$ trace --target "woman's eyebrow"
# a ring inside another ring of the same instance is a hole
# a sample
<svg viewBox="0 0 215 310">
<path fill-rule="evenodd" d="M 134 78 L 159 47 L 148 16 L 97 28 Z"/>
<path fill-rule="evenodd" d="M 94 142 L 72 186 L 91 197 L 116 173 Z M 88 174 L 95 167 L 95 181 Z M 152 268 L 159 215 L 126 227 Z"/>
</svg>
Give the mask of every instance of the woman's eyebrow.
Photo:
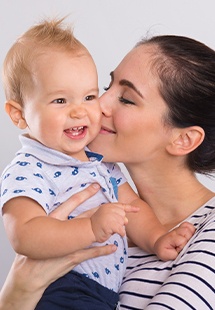
<svg viewBox="0 0 215 310">
<path fill-rule="evenodd" d="M 143 97 L 143 96 L 141 92 L 137 89 L 133 83 L 125 79 L 123 79 L 119 81 L 119 85 L 124 86 L 126 86 L 130 88 L 136 92 L 142 99 Z"/>
<path fill-rule="evenodd" d="M 142 99 L 143 97 L 142 93 L 138 90 L 134 84 L 128 80 L 124 79 L 123 79 L 119 81 L 119 85 L 122 86 L 126 86 L 130 88 L 136 92 Z M 113 70 L 110 74 L 112 81 L 114 81 L 114 73 Z"/>
</svg>

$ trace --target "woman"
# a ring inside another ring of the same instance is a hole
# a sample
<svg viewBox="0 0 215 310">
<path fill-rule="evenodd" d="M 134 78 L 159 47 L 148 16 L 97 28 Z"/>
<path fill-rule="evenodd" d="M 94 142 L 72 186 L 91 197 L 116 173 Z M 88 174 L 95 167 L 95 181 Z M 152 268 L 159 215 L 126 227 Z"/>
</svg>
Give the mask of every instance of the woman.
<svg viewBox="0 0 215 310">
<path fill-rule="evenodd" d="M 137 188 L 139 194 L 153 209 L 159 219 L 169 230 L 187 219 L 196 226 L 196 231 L 193 237 L 179 255 L 175 261 L 161 262 L 154 255 L 150 255 L 135 247 L 131 247 L 126 275 L 120 291 L 121 309 L 215 309 L 215 245 L 214 241 L 215 219 L 215 194 L 200 183 L 196 178 L 195 173 L 211 174 L 215 169 L 215 52 L 201 43 L 188 38 L 177 36 L 159 36 L 138 43 L 111 74 L 111 82 L 106 92 L 101 98 L 101 105 L 103 113 L 102 128 L 99 137 L 89 146 L 92 150 L 102 153 L 107 161 L 113 161 L 124 162 Z M 48 285 L 53 272 L 43 280 L 43 287 Z M 14 289 L 10 296 L 12 300 L 18 290 Z M 18 275 L 13 277 L 17 281 Z"/>
</svg>

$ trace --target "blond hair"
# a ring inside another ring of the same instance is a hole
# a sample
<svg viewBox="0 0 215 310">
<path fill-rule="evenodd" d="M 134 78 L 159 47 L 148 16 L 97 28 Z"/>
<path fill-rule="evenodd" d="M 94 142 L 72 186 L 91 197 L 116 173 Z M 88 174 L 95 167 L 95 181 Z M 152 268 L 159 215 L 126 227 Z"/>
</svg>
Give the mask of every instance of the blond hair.
<svg viewBox="0 0 215 310">
<path fill-rule="evenodd" d="M 60 19 L 56 19 L 44 20 L 33 26 L 17 39 L 8 52 L 4 61 L 3 68 L 3 82 L 5 94 L 7 100 L 13 100 L 23 105 L 26 92 L 32 88 L 33 82 L 33 75 L 32 68 L 38 56 L 45 52 L 48 52 L 55 49 L 64 52 L 70 52 L 77 54 L 81 51 L 89 53 L 85 47 L 80 41 L 76 39 L 73 33 L 73 29 L 67 25 L 65 28 L 63 24 L 64 18 Z"/>
</svg>

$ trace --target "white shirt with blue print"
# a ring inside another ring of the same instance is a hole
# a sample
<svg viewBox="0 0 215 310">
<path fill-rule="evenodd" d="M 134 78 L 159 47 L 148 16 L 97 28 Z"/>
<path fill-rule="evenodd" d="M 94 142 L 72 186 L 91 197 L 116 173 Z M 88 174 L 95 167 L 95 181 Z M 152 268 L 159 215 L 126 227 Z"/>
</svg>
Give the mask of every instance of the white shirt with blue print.
<svg viewBox="0 0 215 310">
<path fill-rule="evenodd" d="M 9 200 L 15 197 L 22 196 L 28 197 L 38 202 L 48 214 L 74 194 L 81 191 L 92 183 L 98 182 L 102 188 L 99 192 L 76 208 L 71 214 L 72 218 L 83 212 L 104 203 L 113 202 L 117 202 L 117 190 L 118 186 L 122 185 L 126 180 L 119 167 L 113 163 L 102 163 L 102 156 L 86 149 L 86 153 L 89 159 L 89 162 L 82 162 L 58 151 L 49 148 L 36 141 L 21 135 L 20 139 L 22 146 L 11 163 L 5 169 L 1 178 L 1 208 Z M 121 284 L 126 265 L 127 251 L 127 244 L 126 237 L 122 238 L 118 234 L 114 234 L 111 238 L 104 243 L 95 243 L 92 245 L 115 244 L 119 247 L 114 254 L 87 260 L 76 267 L 74 270 L 98 282 L 102 285 L 117 292 Z"/>
</svg>

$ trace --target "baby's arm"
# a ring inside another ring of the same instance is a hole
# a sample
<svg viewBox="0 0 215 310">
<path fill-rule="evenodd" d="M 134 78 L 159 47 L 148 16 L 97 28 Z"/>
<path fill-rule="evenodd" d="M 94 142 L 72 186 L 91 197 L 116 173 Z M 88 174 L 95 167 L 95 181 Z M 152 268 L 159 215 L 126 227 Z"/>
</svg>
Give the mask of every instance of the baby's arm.
<svg viewBox="0 0 215 310">
<path fill-rule="evenodd" d="M 89 245 L 96 240 L 91 227 L 91 222 L 89 218 L 69 220 L 59 220 L 54 218 L 48 217 L 43 208 L 34 200 L 27 197 L 18 197 L 10 200 L 3 206 L 3 219 L 6 231 L 10 241 L 14 249 L 18 254 L 22 254 L 31 258 L 38 259 L 43 259 L 63 256 L 75 251 L 89 246 Z"/>
<path fill-rule="evenodd" d="M 140 211 L 137 213 L 130 213 L 127 215 L 128 219 L 128 223 L 126 227 L 126 230 L 128 237 L 131 241 L 133 243 L 146 251 L 150 253 L 155 253 L 160 259 L 165 260 L 175 259 L 180 251 L 185 245 L 192 236 L 195 230 L 193 226 L 189 223 L 183 223 L 182 225 L 170 232 L 161 224 L 148 204 L 141 200 L 138 196 L 132 189 L 128 183 L 125 183 L 119 187 L 119 202 L 133 205 L 139 207 Z"/>
<path fill-rule="evenodd" d="M 90 217 L 75 218 L 70 220 L 59 220 L 54 218 L 48 217 L 42 207 L 35 201 L 26 197 L 18 197 L 10 200 L 3 206 L 3 218 L 7 234 L 14 249 L 18 253 L 36 259 L 43 259 L 64 256 L 76 251 L 87 247 L 96 241 L 101 242 L 105 241 L 114 233 L 125 234 L 124 225 L 127 223 L 126 212 L 132 210 L 136 210 L 136 208 L 131 206 L 124 206 L 117 204 L 113 204 L 103 205 Z M 68 201 L 64 203 L 69 204 Z"/>
</svg>

